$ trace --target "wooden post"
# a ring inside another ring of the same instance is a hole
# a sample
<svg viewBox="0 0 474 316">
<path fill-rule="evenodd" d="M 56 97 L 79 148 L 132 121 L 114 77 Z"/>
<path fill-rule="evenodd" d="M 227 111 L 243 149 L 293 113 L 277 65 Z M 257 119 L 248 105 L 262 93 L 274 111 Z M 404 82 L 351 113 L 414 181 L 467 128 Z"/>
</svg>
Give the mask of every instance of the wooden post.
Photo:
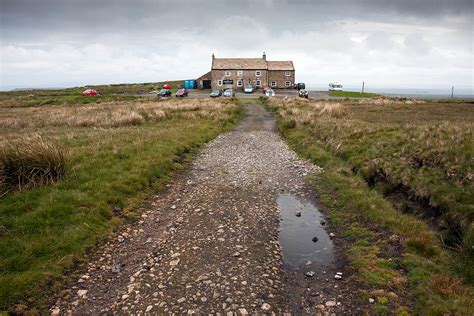
<svg viewBox="0 0 474 316">
<path fill-rule="evenodd" d="M 452 89 L 451 98 L 455 97 L 454 96 L 454 86 L 452 86 Z"/>
<path fill-rule="evenodd" d="M 361 94 L 365 93 L 364 92 L 364 88 L 365 82 L 363 81 L 362 89 Z"/>
</svg>

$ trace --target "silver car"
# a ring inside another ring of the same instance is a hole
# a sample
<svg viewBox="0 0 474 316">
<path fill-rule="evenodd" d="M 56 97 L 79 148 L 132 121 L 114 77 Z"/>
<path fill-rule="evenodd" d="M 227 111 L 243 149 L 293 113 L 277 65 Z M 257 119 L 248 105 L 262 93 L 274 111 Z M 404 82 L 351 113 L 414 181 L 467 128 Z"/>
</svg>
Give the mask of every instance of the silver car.
<svg viewBox="0 0 474 316">
<path fill-rule="evenodd" d="M 251 86 L 253 85 L 247 85 L 246 87 L 245 85 L 244 92 L 247 93 L 253 93 L 254 91 L 253 87 Z"/>
<path fill-rule="evenodd" d="M 229 88 L 225 90 L 223 94 L 224 97 L 234 97 L 235 95 L 235 94 L 232 88 Z"/>
</svg>

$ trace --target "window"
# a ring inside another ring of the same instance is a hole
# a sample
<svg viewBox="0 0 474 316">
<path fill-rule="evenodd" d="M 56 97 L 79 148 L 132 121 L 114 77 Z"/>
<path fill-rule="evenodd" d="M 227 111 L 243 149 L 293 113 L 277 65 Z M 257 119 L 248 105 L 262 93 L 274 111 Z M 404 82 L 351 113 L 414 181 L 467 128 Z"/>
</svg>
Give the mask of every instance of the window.
<svg viewBox="0 0 474 316">
<path fill-rule="evenodd" d="M 260 87 L 261 85 L 261 81 L 260 80 L 256 80 L 256 87 Z"/>
<path fill-rule="evenodd" d="M 222 80 L 218 80 L 218 86 L 222 86 Z"/>
<path fill-rule="evenodd" d="M 237 71 L 237 76 L 241 76 L 243 73 L 243 71 Z"/>
<path fill-rule="evenodd" d="M 290 81 L 286 81 L 285 83 L 285 87 L 290 87 L 291 86 L 291 82 Z"/>
<path fill-rule="evenodd" d="M 256 71 L 255 73 L 257 77 L 261 76 L 261 71 Z"/>
<path fill-rule="evenodd" d="M 285 71 L 285 76 L 291 76 L 291 72 L 289 71 Z"/>
<path fill-rule="evenodd" d="M 271 81 L 271 87 L 276 87 L 277 86 L 277 82 L 275 81 Z"/>
<path fill-rule="evenodd" d="M 230 77 L 231 76 L 231 72 L 230 71 L 226 71 L 225 74 L 225 76 Z"/>
<path fill-rule="evenodd" d="M 243 84 L 243 80 L 241 79 L 240 78 L 237 82 L 237 86 L 242 86 Z"/>
</svg>

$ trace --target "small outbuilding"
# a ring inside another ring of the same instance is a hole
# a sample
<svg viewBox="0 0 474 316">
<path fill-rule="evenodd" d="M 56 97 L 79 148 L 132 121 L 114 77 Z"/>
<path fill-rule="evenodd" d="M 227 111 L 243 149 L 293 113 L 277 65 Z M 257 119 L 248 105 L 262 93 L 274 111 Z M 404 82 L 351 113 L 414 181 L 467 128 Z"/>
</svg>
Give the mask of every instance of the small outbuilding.
<svg viewBox="0 0 474 316">
<path fill-rule="evenodd" d="M 211 85 L 212 79 L 211 71 L 207 72 L 207 73 L 196 79 L 196 82 L 198 89 L 211 89 Z"/>
</svg>

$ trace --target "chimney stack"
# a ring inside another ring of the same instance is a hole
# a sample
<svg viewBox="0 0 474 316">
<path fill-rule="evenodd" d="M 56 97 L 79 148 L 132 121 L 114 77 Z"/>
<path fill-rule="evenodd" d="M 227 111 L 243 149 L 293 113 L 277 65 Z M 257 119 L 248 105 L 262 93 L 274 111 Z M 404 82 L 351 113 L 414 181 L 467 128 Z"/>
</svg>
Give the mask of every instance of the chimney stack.
<svg viewBox="0 0 474 316">
<path fill-rule="evenodd" d="M 267 53 L 263 52 L 263 59 L 266 60 L 266 54 Z"/>
<path fill-rule="evenodd" d="M 214 61 L 215 56 L 213 52 L 212 54 L 212 58 Z"/>
</svg>

